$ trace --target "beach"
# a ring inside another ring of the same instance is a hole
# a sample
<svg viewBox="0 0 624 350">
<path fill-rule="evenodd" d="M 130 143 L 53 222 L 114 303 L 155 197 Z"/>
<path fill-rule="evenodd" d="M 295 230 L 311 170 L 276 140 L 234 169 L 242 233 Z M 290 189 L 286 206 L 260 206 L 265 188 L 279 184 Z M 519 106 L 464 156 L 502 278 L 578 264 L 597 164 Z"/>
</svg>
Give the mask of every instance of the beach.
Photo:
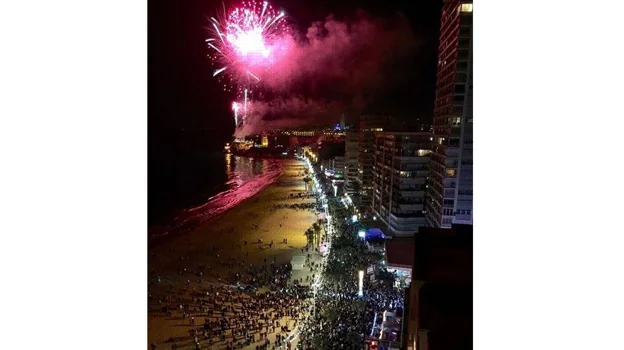
<svg viewBox="0 0 624 350">
<path fill-rule="evenodd" d="M 193 332 L 202 324 L 235 317 L 240 313 L 249 311 L 245 305 L 257 305 L 258 309 L 266 306 L 267 310 L 258 314 L 268 319 L 266 330 L 259 333 L 270 333 L 266 338 L 273 342 L 281 327 L 269 327 L 271 317 L 291 331 L 295 326 L 296 315 L 277 307 L 282 296 L 270 295 L 259 301 L 251 302 L 249 296 L 238 293 L 235 287 L 236 273 L 242 274 L 239 280 L 244 286 L 248 281 L 242 275 L 246 272 L 252 277 L 251 269 L 262 268 L 257 277 L 272 276 L 270 269 L 286 265 L 294 254 L 302 254 L 307 242 L 304 232 L 317 220 L 317 216 L 312 210 L 291 208 L 292 206 L 315 202 L 314 198 L 308 196 L 303 179 L 304 162 L 287 159 L 283 161 L 283 172 L 277 180 L 258 193 L 193 231 L 174 237 L 169 237 L 167 241 L 150 247 L 148 259 L 149 277 L 148 343 L 159 349 L 171 349 L 172 338 L 180 345 L 175 348 L 196 348 L 196 341 L 203 348 L 226 349 L 225 345 L 205 345 L 209 336 L 204 334 L 193 343 Z M 219 301 L 218 292 L 225 293 L 236 293 L 230 298 L 236 302 L 228 304 L 229 297 L 224 301 L 227 305 L 219 304 L 225 311 L 215 314 L 210 311 L 211 305 L 208 300 L 200 300 L 196 295 L 209 296 Z M 303 296 L 300 301 L 297 295 L 289 306 L 294 310 L 304 310 Z M 258 343 L 254 342 L 247 348 L 255 349 Z M 250 324 L 242 323 L 239 328 L 243 329 Z M 239 321 L 233 321 L 236 326 Z"/>
</svg>

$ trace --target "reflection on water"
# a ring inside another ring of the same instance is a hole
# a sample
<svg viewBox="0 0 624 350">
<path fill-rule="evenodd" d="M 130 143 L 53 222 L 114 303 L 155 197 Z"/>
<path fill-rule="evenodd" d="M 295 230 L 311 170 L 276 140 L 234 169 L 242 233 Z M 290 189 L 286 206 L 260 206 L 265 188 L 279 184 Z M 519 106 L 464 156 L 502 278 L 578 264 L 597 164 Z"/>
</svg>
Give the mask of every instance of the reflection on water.
<svg viewBox="0 0 624 350">
<path fill-rule="evenodd" d="M 229 153 L 227 153 L 225 157 L 226 167 L 226 172 L 228 176 L 229 177 L 233 170 L 232 167 L 232 155 Z"/>
<path fill-rule="evenodd" d="M 174 223 L 168 226 L 162 232 L 154 233 L 154 236 L 158 236 L 170 234 L 174 232 L 188 231 L 197 227 L 218 215 L 235 206 L 242 201 L 254 195 L 278 178 L 282 171 L 281 160 L 258 159 L 236 156 L 230 154 L 226 154 L 224 163 L 227 180 L 224 190 L 216 195 L 211 197 L 203 204 L 183 211 L 175 218 Z M 215 169 L 215 171 L 224 171 L 221 169 Z"/>
<path fill-rule="evenodd" d="M 235 156 L 231 154 L 226 154 L 225 161 L 226 169 L 226 173 L 228 176 L 228 184 L 240 185 L 255 178 L 259 175 L 261 175 L 266 171 L 272 169 L 276 161 L 272 160 Z"/>
</svg>

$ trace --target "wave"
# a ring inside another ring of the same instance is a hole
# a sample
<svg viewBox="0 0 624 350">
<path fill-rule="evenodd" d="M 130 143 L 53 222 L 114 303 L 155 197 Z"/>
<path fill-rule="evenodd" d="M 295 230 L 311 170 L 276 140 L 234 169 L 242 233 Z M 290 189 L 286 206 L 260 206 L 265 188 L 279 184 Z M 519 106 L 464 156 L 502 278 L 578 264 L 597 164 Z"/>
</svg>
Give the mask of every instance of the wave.
<svg viewBox="0 0 624 350">
<path fill-rule="evenodd" d="M 199 227 L 242 202 L 258 193 L 279 178 L 283 171 L 281 160 L 274 160 L 268 159 L 263 161 L 262 170 L 260 173 L 251 175 L 240 171 L 233 171 L 230 175 L 232 179 L 225 184 L 230 188 L 219 193 L 209 198 L 204 204 L 183 210 L 174 218 L 173 223 L 164 227 L 150 229 L 149 235 L 151 239 L 190 231 Z"/>
</svg>

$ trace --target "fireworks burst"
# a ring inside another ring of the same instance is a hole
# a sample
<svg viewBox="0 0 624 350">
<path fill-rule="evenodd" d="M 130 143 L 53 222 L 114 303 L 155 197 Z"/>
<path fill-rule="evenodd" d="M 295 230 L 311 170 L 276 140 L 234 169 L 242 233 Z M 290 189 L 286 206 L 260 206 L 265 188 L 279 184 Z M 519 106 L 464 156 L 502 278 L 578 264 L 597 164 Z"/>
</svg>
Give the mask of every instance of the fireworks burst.
<svg viewBox="0 0 624 350">
<path fill-rule="evenodd" d="M 282 38 L 289 32 L 284 13 L 276 11 L 267 1 L 245 1 L 238 7 L 234 8 L 228 12 L 224 9 L 222 16 L 210 18 L 212 36 L 206 40 L 207 45 L 215 52 L 211 57 L 219 67 L 214 71 L 213 76 L 221 77 L 225 76 L 230 79 L 229 90 L 234 85 L 238 87 L 238 92 L 242 93 L 248 87 L 261 81 L 261 76 L 276 66 L 286 48 Z M 228 85 L 220 79 L 224 84 L 224 89 L 228 91 Z"/>
<path fill-rule="evenodd" d="M 232 106 L 233 112 L 234 110 L 234 115 L 235 125 L 237 128 L 238 124 L 238 111 L 240 107 L 238 103 L 239 102 L 233 102 Z"/>
</svg>

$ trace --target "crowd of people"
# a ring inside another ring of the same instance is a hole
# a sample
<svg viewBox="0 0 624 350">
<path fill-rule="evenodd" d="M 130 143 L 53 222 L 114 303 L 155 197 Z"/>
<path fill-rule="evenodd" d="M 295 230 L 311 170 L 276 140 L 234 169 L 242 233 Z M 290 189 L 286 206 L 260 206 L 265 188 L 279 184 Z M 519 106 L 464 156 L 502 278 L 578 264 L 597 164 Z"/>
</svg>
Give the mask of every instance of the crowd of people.
<svg viewBox="0 0 624 350">
<path fill-rule="evenodd" d="M 358 226 L 348 221 L 335 220 L 332 241 L 332 248 L 323 267 L 321 275 L 322 285 L 315 294 L 311 316 L 301 329 L 297 349 L 362 349 L 365 341 L 372 333 L 378 335 L 373 324 L 376 313 L 380 319 L 383 311 L 403 307 L 403 291 L 395 287 L 393 281 L 383 281 L 367 282 L 361 296 L 358 293 L 358 270 L 364 270 L 372 266 L 379 266 L 382 256 L 371 250 L 369 246 L 357 237 Z M 347 217 L 348 213 L 342 212 L 342 205 L 329 201 L 330 210 L 338 210 L 333 217 Z"/>
<path fill-rule="evenodd" d="M 158 344 L 150 344 L 153 349 L 265 349 L 290 349 L 295 342 L 297 349 L 361 349 L 367 336 L 373 331 L 373 318 L 389 308 L 402 307 L 402 292 L 391 283 L 367 282 L 362 296 L 358 294 L 357 271 L 379 264 L 380 256 L 371 252 L 368 246 L 357 238 L 356 226 L 349 221 L 334 220 L 333 236 L 322 238 L 331 240 L 331 249 L 326 259 L 311 259 L 320 255 L 317 247 L 302 248 L 301 254 L 306 253 L 305 278 L 293 280 L 291 264 L 278 264 L 274 257 L 255 264 L 242 255 L 246 245 L 257 245 L 259 249 L 270 249 L 275 244 L 288 244 L 286 237 L 281 242 L 247 241 L 236 244 L 242 253 L 220 257 L 222 251 L 218 245 L 209 247 L 206 252 L 217 257 L 215 266 L 197 265 L 189 257 L 182 256 L 178 275 L 172 278 L 150 274 L 150 284 L 160 288 L 150 288 L 149 305 L 150 314 L 176 321 L 189 332 L 183 336 L 172 336 Z M 276 204 L 273 209 L 318 210 L 319 203 Z M 333 217 L 346 217 L 346 213 L 338 214 L 332 210 L 342 210 L 342 204 L 329 202 Z M 289 197 L 307 199 L 308 195 Z M 215 282 L 209 282 L 208 278 L 214 278 Z"/>
<path fill-rule="evenodd" d="M 288 208 L 288 209 L 299 210 L 311 210 L 315 209 L 316 205 L 316 203 L 295 203 L 293 204 L 277 204 L 273 206 L 273 210 Z"/>
<path fill-rule="evenodd" d="M 276 257 L 265 257 L 259 262 L 249 259 L 249 248 L 256 246 L 258 250 L 270 249 L 277 244 L 288 244 L 288 239 L 284 238 L 278 242 L 258 240 L 251 242 L 232 243 L 231 250 L 215 245 L 205 248 L 205 254 L 216 257 L 212 263 L 196 263 L 191 255 L 179 256 L 178 269 L 169 276 L 158 275 L 155 268 L 150 270 L 149 279 L 148 311 L 151 316 L 175 322 L 187 332 L 174 331 L 165 341 L 150 344 L 151 349 L 262 349 L 291 348 L 293 335 L 302 322 L 310 306 L 310 275 L 293 282 L 291 264 L 278 264 Z M 314 209 L 304 202 L 280 207 L 298 210 Z M 309 259 L 306 263 L 306 273 L 318 273 L 320 267 Z M 306 194 L 287 197 L 304 200 L 311 197 Z M 251 228 L 257 230 L 261 227 L 254 223 Z"/>
<path fill-rule="evenodd" d="M 181 288 L 173 288 L 179 279 L 157 276 L 149 283 L 158 284 L 166 288 L 157 288 L 149 296 L 149 313 L 173 320 L 177 320 L 189 327 L 189 335 L 181 337 L 170 337 L 164 344 L 151 344 L 152 348 L 161 349 L 176 349 L 181 347 L 234 349 L 238 349 L 255 345 L 255 349 L 268 349 L 280 346 L 299 323 L 308 302 L 309 288 L 289 283 L 292 271 L 291 264 L 278 265 L 273 261 L 264 260 L 262 265 L 245 264 L 243 259 L 229 257 L 218 263 L 230 269 L 239 265 L 238 272 L 219 277 L 219 282 L 203 282 L 204 271 L 209 271 L 209 267 L 198 267 L 194 270 L 184 269 L 179 271 L 185 286 Z M 268 334 L 275 334 L 273 344 L 269 338 Z M 213 250 L 218 251 L 216 245 Z"/>
</svg>

